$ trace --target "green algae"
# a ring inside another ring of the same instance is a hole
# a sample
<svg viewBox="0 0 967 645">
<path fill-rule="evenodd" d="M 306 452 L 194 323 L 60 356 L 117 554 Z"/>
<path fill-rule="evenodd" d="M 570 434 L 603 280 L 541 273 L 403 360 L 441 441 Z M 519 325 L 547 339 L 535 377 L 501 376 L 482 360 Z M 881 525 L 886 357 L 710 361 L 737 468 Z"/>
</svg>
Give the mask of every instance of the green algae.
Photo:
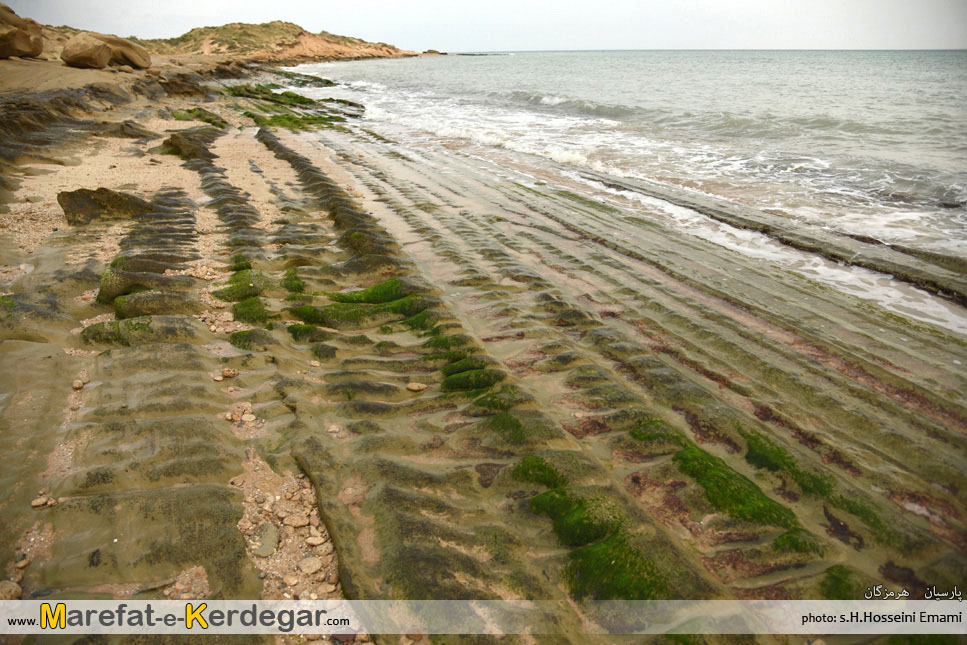
<svg viewBox="0 0 967 645">
<path fill-rule="evenodd" d="M 339 302 L 321 307 L 306 305 L 287 308 L 290 313 L 307 323 L 336 328 L 360 327 L 372 324 L 379 319 L 387 316 L 404 318 L 412 316 L 426 309 L 431 304 L 426 299 L 416 295 L 409 295 L 402 298 L 380 304 L 346 303 Z"/>
<path fill-rule="evenodd" d="M 473 402 L 473 406 L 486 410 L 499 411 L 506 411 L 527 403 L 534 402 L 534 397 L 525 392 L 515 385 L 503 385 L 499 390 L 490 392 L 478 398 Z"/>
<path fill-rule="evenodd" d="M 739 429 L 740 433 L 747 442 L 747 452 L 745 458 L 747 462 L 757 468 L 764 468 L 771 471 L 783 471 L 789 474 L 799 485 L 803 493 L 829 497 L 833 490 L 833 478 L 827 475 L 820 475 L 803 470 L 787 451 L 772 441 L 760 435 Z"/>
<path fill-rule="evenodd" d="M 730 468 L 723 460 L 708 453 L 693 444 L 689 444 L 673 457 L 681 472 L 693 478 L 705 491 L 706 497 L 713 508 L 737 518 L 757 523 L 778 526 L 791 529 L 800 526 L 792 511 L 766 496 L 755 483 Z"/>
<path fill-rule="evenodd" d="M 514 468 L 511 475 L 514 480 L 541 484 L 550 489 L 562 488 L 567 485 L 567 478 L 540 456 L 533 455 L 526 455 Z"/>
<path fill-rule="evenodd" d="M 283 127 L 295 131 L 311 129 L 315 126 L 331 126 L 332 124 L 345 121 L 343 117 L 332 115 L 320 115 L 274 114 L 267 118 L 250 111 L 244 111 L 244 115 L 250 118 L 260 127 Z"/>
<path fill-rule="evenodd" d="M 879 516 L 873 507 L 862 500 L 842 495 L 833 495 L 829 501 L 837 507 L 850 513 L 863 521 L 871 531 L 876 539 L 882 543 L 892 546 L 899 546 L 903 543 L 901 536 L 889 527 Z"/>
<path fill-rule="evenodd" d="M 347 303 L 382 304 L 397 300 L 414 293 L 414 289 L 398 278 L 391 279 L 364 289 L 343 293 L 325 293 L 334 302 Z"/>
<path fill-rule="evenodd" d="M 447 377 L 456 374 L 472 370 L 480 370 L 494 364 L 494 360 L 478 355 L 472 355 L 444 366 L 441 370 L 442 376 Z"/>
<path fill-rule="evenodd" d="M 500 371 L 487 369 L 477 369 L 458 372 L 446 377 L 441 384 L 441 391 L 446 392 L 476 390 L 488 388 L 498 383 L 506 378 L 506 374 Z"/>
<path fill-rule="evenodd" d="M 860 600 L 861 589 L 856 578 L 856 573 L 849 567 L 842 565 L 834 565 L 827 569 L 822 580 L 819 585 L 819 591 L 826 600 Z"/>
<path fill-rule="evenodd" d="M 669 426 L 662 419 L 648 419 L 629 431 L 629 435 L 638 441 L 649 443 L 657 441 L 669 442 L 677 444 L 683 447 L 687 444 L 687 440 L 681 433 Z"/>
<path fill-rule="evenodd" d="M 594 600 L 642 600 L 668 598 L 668 581 L 650 560 L 644 556 L 640 548 L 634 546 L 623 532 L 616 532 L 600 542 L 582 547 L 571 552 L 570 561 L 565 569 L 564 576 L 572 595 L 579 600 L 588 597 Z"/>
<path fill-rule="evenodd" d="M 174 119 L 187 121 L 190 120 L 202 121 L 221 129 L 227 128 L 228 124 L 225 120 L 213 113 L 203 108 L 197 107 L 187 110 L 172 110 L 171 114 Z"/>
<path fill-rule="evenodd" d="M 226 87 L 225 92 L 234 97 L 255 99 L 288 106 L 312 106 L 316 105 L 316 101 L 312 99 L 290 91 L 281 92 L 281 93 L 274 92 L 271 86 L 263 84 L 252 85 L 244 84 L 240 84 Z"/>
<path fill-rule="evenodd" d="M 523 424 L 518 418 L 507 412 L 501 412 L 492 416 L 487 419 L 487 427 L 498 435 L 505 441 L 512 444 L 522 444 L 526 442 L 527 438 L 527 433 Z"/>
<path fill-rule="evenodd" d="M 311 352 L 314 357 L 320 360 L 328 360 L 334 358 L 337 352 L 337 348 L 321 342 L 319 342 L 312 345 Z"/>
<path fill-rule="evenodd" d="M 260 298 L 255 295 L 235 304 L 233 307 L 234 320 L 256 324 L 261 324 L 266 322 L 272 314 L 266 308 L 264 304 Z"/>
<path fill-rule="evenodd" d="M 231 334 L 229 342 L 234 346 L 244 350 L 249 350 L 257 348 L 263 348 L 268 345 L 275 344 L 274 340 L 265 330 L 257 329 L 234 332 Z"/>
<path fill-rule="evenodd" d="M 252 269 L 251 261 L 243 255 L 239 254 L 234 254 L 231 259 L 230 270 L 236 272 L 248 269 Z"/>
<path fill-rule="evenodd" d="M 430 329 L 438 322 L 440 318 L 439 314 L 430 310 L 426 310 L 399 322 L 409 329 Z"/>
<path fill-rule="evenodd" d="M 297 269 L 291 268 L 286 271 L 280 283 L 282 287 L 291 293 L 295 293 L 300 294 L 306 290 L 306 283 L 298 277 Z"/>
<path fill-rule="evenodd" d="M 448 350 L 463 347 L 472 343 L 472 339 L 468 336 L 464 334 L 453 334 L 451 335 L 436 335 L 424 342 L 422 346 L 429 349 Z"/>
<path fill-rule="evenodd" d="M 552 520 L 555 533 L 563 544 L 573 547 L 583 546 L 602 539 L 618 530 L 624 522 L 624 518 L 614 503 L 599 497 L 591 497 L 583 498 L 574 496 L 561 488 L 555 488 L 530 499 L 529 506 L 533 512 L 546 515 Z"/>
<path fill-rule="evenodd" d="M 221 300 L 232 302 L 239 302 L 248 298 L 261 295 L 270 285 L 268 277 L 262 272 L 250 269 L 245 269 L 235 272 L 229 279 L 229 286 L 212 292 L 213 296 Z"/>
<path fill-rule="evenodd" d="M 773 541 L 773 545 L 776 550 L 784 552 L 791 551 L 802 553 L 813 553 L 822 556 L 825 551 L 814 535 L 804 529 L 799 528 L 795 528 L 779 536 Z"/>
</svg>

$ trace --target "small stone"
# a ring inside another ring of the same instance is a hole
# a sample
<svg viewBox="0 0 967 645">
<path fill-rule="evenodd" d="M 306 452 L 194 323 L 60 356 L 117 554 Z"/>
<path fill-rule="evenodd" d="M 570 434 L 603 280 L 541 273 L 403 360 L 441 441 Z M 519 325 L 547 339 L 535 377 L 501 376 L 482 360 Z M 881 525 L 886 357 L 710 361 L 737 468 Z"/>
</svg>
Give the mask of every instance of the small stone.
<svg viewBox="0 0 967 645">
<path fill-rule="evenodd" d="M 334 585 L 339 583 L 339 576 L 337 572 L 333 571 L 327 578 L 327 582 Z"/>
<path fill-rule="evenodd" d="M 83 388 L 84 384 L 82 380 L 78 379 L 75 379 L 72 384 L 72 388 L 75 390 L 79 390 Z"/>
<path fill-rule="evenodd" d="M 18 583 L 8 580 L 0 581 L 0 600 L 19 600 L 22 594 L 22 590 Z"/>
<path fill-rule="evenodd" d="M 312 546 L 318 546 L 324 543 L 326 541 L 321 537 L 311 536 L 306 539 L 306 544 Z"/>
<path fill-rule="evenodd" d="M 233 368 L 223 368 L 221 373 L 224 378 L 233 378 L 238 376 L 238 370 Z"/>
<path fill-rule="evenodd" d="M 279 543 L 280 532 L 278 528 L 274 523 L 266 522 L 260 525 L 257 536 L 260 541 L 260 545 L 252 550 L 253 554 L 260 557 L 267 557 L 274 553 Z"/>
<path fill-rule="evenodd" d="M 215 325 L 210 325 L 210 331 L 212 332 L 216 332 L 217 329 Z"/>
<path fill-rule="evenodd" d="M 309 520 L 306 514 L 302 513 L 294 513 L 287 516 L 284 520 L 284 524 L 290 526 L 297 528 L 306 526 L 309 524 Z"/>
<path fill-rule="evenodd" d="M 329 542 L 325 542 L 318 550 L 319 555 L 328 555 L 334 551 L 333 543 Z"/>
<path fill-rule="evenodd" d="M 296 586 L 299 582 L 299 577 L 293 574 L 289 574 L 283 577 L 283 581 L 286 585 L 291 587 Z"/>
<path fill-rule="evenodd" d="M 14 563 L 17 569 L 24 569 L 29 565 L 31 561 L 29 557 L 26 557 Z"/>
<path fill-rule="evenodd" d="M 319 526 L 320 522 L 319 518 L 315 515 L 314 514 L 309 517 L 309 522 L 311 526 L 315 527 Z"/>
<path fill-rule="evenodd" d="M 223 376 L 217 374 L 212 377 L 214 381 L 219 382 L 223 380 Z"/>
<path fill-rule="evenodd" d="M 313 360 L 309 363 L 311 367 L 320 367 L 321 363 L 319 361 Z"/>
<path fill-rule="evenodd" d="M 77 411 L 80 409 L 80 405 L 79 404 L 75 402 L 70 405 L 70 410 L 73 411 Z"/>
<path fill-rule="evenodd" d="M 324 595 L 334 593 L 336 589 L 335 585 L 326 583 L 319 586 L 318 591 L 319 593 Z"/>
<path fill-rule="evenodd" d="M 256 416 L 250 413 L 246 413 L 241 416 L 241 420 L 244 422 L 252 422 L 256 420 Z"/>
<path fill-rule="evenodd" d="M 299 561 L 299 569 L 308 575 L 318 572 L 323 566 L 321 559 L 314 557 L 309 557 Z"/>
<path fill-rule="evenodd" d="M 254 500 L 257 504 L 261 504 L 265 503 L 266 499 L 266 497 L 262 494 L 260 493 L 255 496 Z"/>
<path fill-rule="evenodd" d="M 34 508 L 39 508 L 47 505 L 48 499 L 46 496 L 41 496 L 31 501 L 31 506 Z"/>
<path fill-rule="evenodd" d="M 46 505 L 49 507 L 56 506 L 57 504 L 58 503 L 56 499 L 51 497 L 47 501 Z"/>
<path fill-rule="evenodd" d="M 231 412 L 227 412 L 224 416 L 225 419 L 231 421 L 233 420 L 233 416 Z"/>
<path fill-rule="evenodd" d="M 410 382 L 412 383 L 408 383 L 407 388 L 409 391 L 416 392 L 421 392 L 427 389 L 428 387 L 426 384 L 414 382 Z"/>
</svg>

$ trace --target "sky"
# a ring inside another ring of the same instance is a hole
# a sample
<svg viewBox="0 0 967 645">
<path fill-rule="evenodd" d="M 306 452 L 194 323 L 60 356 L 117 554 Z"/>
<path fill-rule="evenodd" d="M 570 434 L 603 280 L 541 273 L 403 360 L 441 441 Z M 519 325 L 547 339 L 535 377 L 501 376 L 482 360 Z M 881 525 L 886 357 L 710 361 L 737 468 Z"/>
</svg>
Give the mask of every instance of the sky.
<svg viewBox="0 0 967 645">
<path fill-rule="evenodd" d="M 192 28 L 235 22 L 266 22 L 279 19 L 294 22 L 312 32 L 324 31 L 382 42 L 417 51 L 432 49 L 452 52 L 601 49 L 967 49 L 967 0 L 603 0 L 576 2 L 569 0 L 283 0 L 16 0 L 5 0 L 17 13 L 43 23 L 144 38 L 178 36 Z"/>
</svg>

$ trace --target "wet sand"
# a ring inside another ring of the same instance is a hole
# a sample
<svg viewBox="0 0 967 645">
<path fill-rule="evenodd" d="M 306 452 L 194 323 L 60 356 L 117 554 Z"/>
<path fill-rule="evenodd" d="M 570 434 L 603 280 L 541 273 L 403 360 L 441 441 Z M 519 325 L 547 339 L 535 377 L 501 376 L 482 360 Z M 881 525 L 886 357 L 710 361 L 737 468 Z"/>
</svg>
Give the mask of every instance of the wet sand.
<svg viewBox="0 0 967 645">
<path fill-rule="evenodd" d="M 967 575 L 965 338 L 887 312 L 877 306 L 584 196 L 575 184 L 518 182 L 456 149 L 409 151 L 352 121 L 308 133 L 255 127 L 235 106 L 253 109 L 256 99 L 134 93 L 131 75 L 122 100 L 103 100 L 80 88 L 75 108 L 14 139 L 19 159 L 4 168 L 10 198 L 0 254 L 0 384 L 5 466 L 0 475 L 0 567 L 28 598 L 527 598 L 560 600 L 562 640 L 580 642 L 587 598 L 858 598 L 870 584 L 952 587 Z M 147 214 L 69 226 L 57 201 L 59 191 L 103 187 L 150 201 Z M 100 137 L 105 125 L 132 120 L 160 136 L 143 139 Z M 209 153 L 184 160 L 158 147 L 176 131 Z M 225 128 L 171 118 L 172 110 L 202 107 L 226 121 Z"/>
</svg>

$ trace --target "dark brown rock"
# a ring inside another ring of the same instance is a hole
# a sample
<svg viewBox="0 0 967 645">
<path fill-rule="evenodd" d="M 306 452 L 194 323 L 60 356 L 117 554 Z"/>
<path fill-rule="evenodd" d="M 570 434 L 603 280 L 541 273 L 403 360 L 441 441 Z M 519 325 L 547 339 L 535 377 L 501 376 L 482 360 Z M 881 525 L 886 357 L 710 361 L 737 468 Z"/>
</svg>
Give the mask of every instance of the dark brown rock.
<svg viewBox="0 0 967 645">
<path fill-rule="evenodd" d="M 31 57 L 38 57 L 43 51 L 43 39 L 40 25 L 31 19 L 22 18 L 6 5 L 0 2 L 0 58 L 8 58 L 12 56 Z"/>
<path fill-rule="evenodd" d="M 212 160 L 217 156 L 212 153 L 200 142 L 178 133 L 174 133 L 162 143 L 161 152 L 167 154 L 176 154 L 186 160 L 195 159 Z"/>
<path fill-rule="evenodd" d="M 65 191 L 58 194 L 57 199 L 64 212 L 68 223 L 72 225 L 79 225 L 86 224 L 97 218 L 108 217 L 126 217 L 151 211 L 152 207 L 149 203 L 137 197 L 103 188 L 97 190 L 81 189 L 73 191 Z"/>
</svg>

